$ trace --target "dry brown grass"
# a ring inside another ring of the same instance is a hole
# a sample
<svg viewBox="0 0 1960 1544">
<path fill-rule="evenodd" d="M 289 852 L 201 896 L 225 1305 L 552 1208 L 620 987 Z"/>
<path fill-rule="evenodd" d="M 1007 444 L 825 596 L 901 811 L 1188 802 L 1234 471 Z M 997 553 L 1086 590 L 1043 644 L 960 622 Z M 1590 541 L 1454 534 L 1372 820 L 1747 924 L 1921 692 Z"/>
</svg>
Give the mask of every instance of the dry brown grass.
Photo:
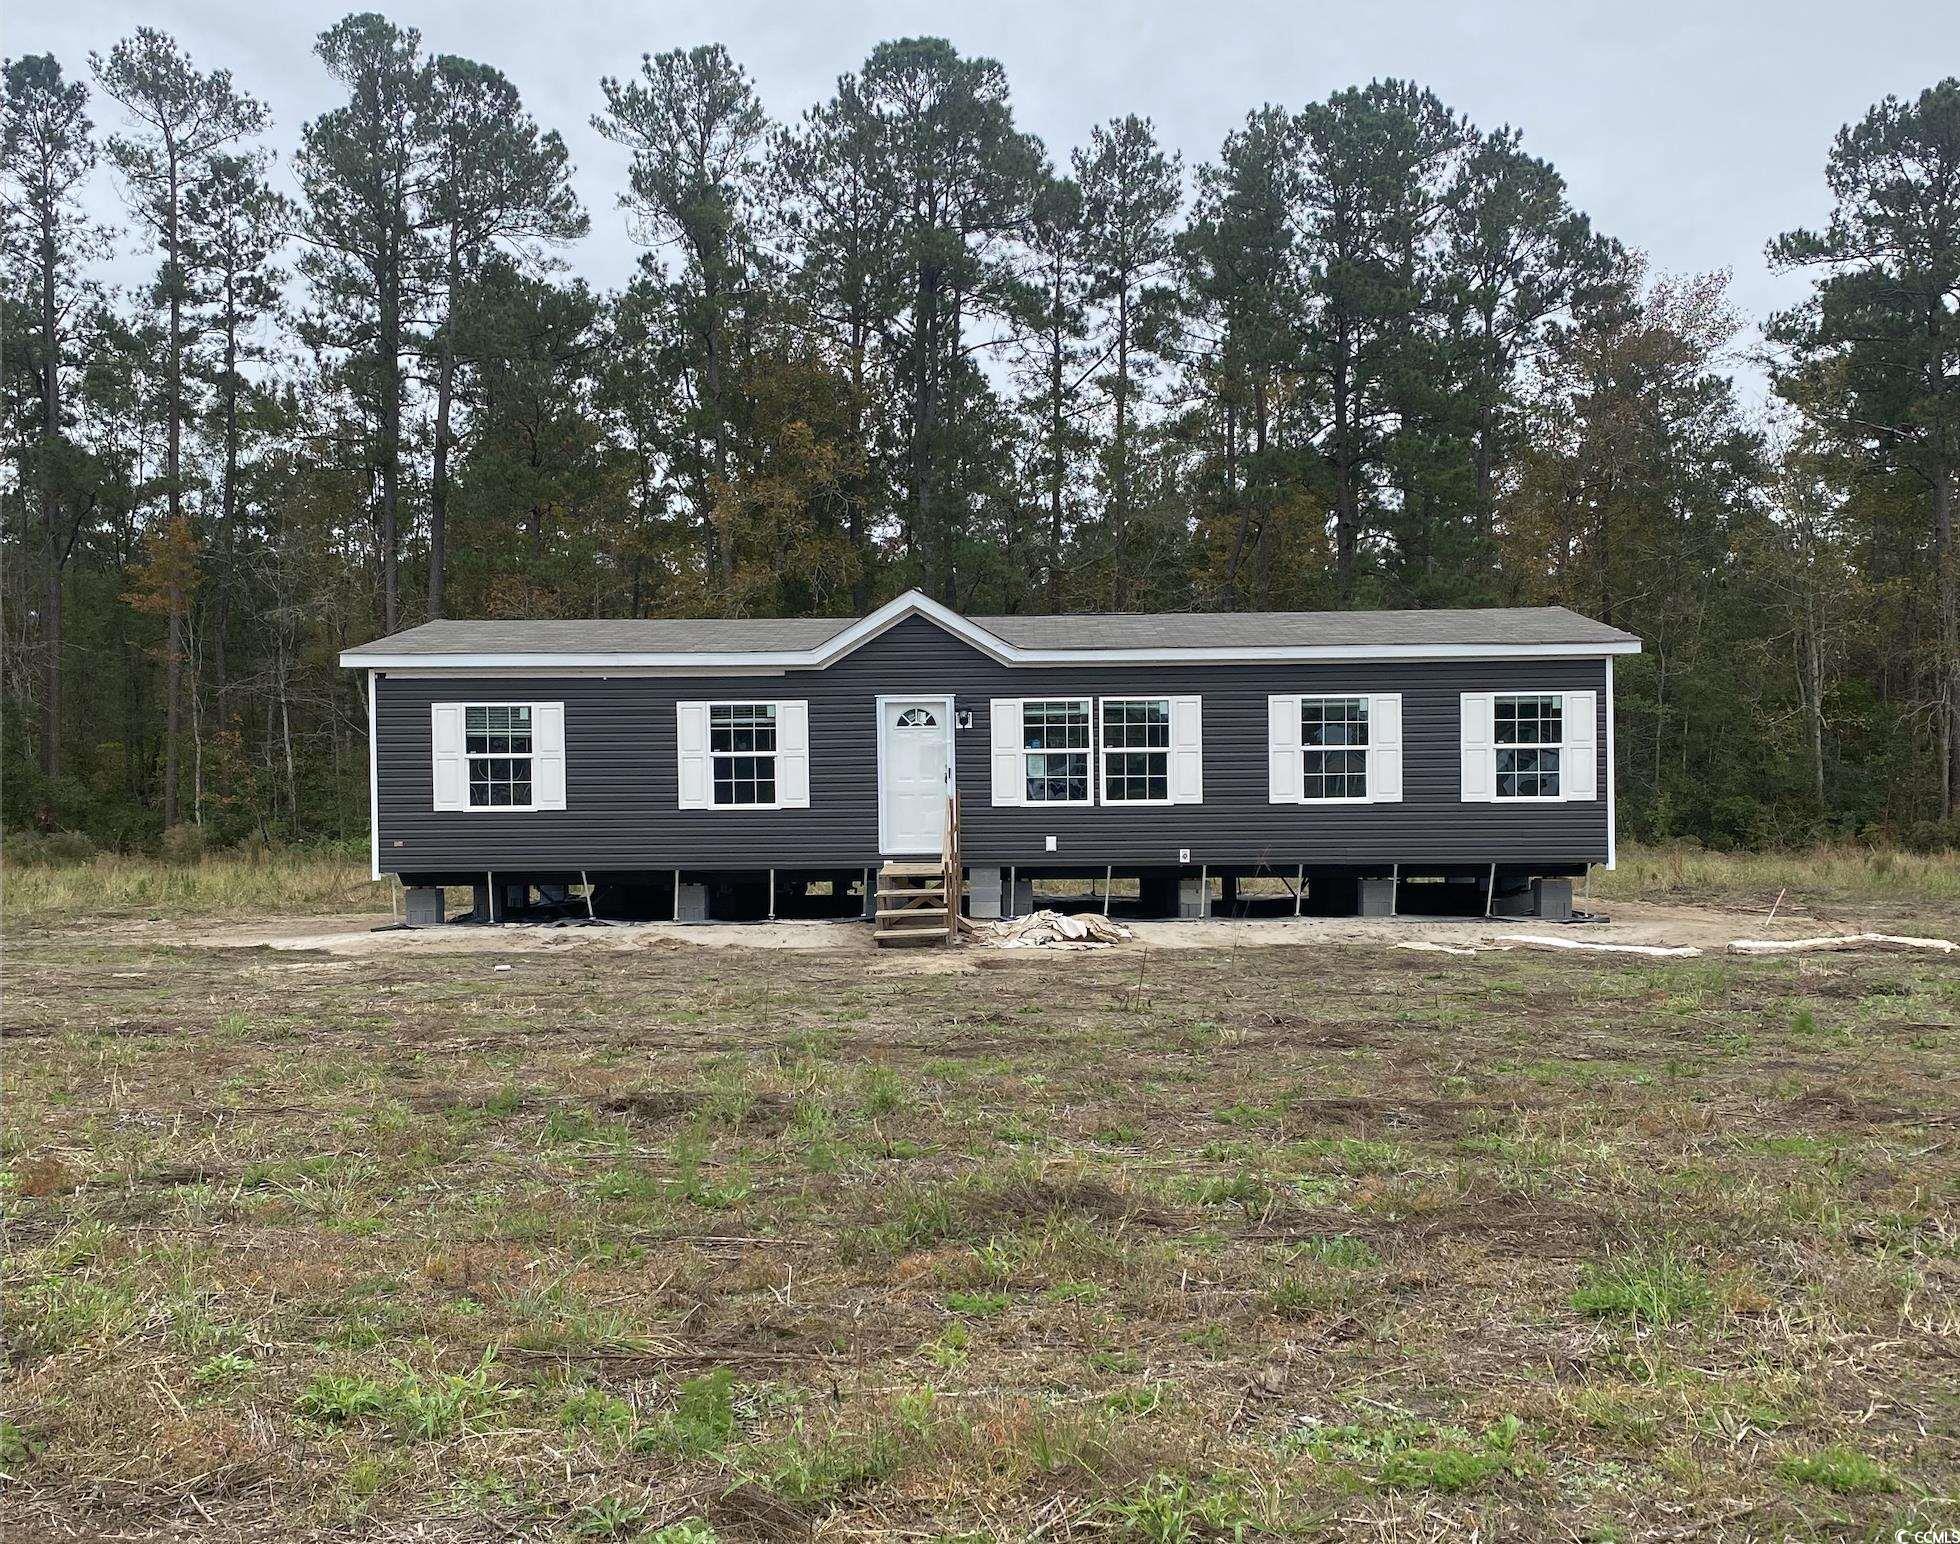
<svg viewBox="0 0 1960 1544">
<path fill-rule="evenodd" d="M 1948 1347 L 1960 1297 L 1952 1212 L 1959 986 L 1944 965 L 1899 957 L 1630 964 L 1499 955 L 1441 963 L 1359 946 L 1092 957 L 974 956 L 970 973 L 867 976 L 857 956 L 725 951 L 331 959 L 111 946 L 62 936 L 13 949 L 4 1016 L 10 1371 L 1 1509 L 14 1535 L 550 1537 L 1076 1536 L 1192 1539 L 1233 1536 L 1863 1536 L 1947 1520 L 1960 1475 L 1949 1418 L 1960 1384 Z"/>
<path fill-rule="evenodd" d="M 1921 906 L 1950 913 L 1960 909 L 1960 852 L 1917 854 L 1894 849 L 1843 844 L 1765 853 L 1721 853 L 1692 847 L 1627 845 L 1619 850 L 1615 871 L 1597 870 L 1592 877 L 1592 894 L 1605 899 L 1670 900 L 1771 899 L 1784 890 L 1797 903 L 1882 903 L 1902 912 Z"/>
<path fill-rule="evenodd" d="M 0 903 L 10 924 L 50 926 L 99 917 L 141 916 L 182 917 L 385 911 L 389 903 L 386 890 L 370 881 L 365 863 L 333 852 L 251 850 L 174 863 L 150 857 L 105 854 L 79 864 L 48 865 L 7 863 L 0 884 Z"/>
</svg>

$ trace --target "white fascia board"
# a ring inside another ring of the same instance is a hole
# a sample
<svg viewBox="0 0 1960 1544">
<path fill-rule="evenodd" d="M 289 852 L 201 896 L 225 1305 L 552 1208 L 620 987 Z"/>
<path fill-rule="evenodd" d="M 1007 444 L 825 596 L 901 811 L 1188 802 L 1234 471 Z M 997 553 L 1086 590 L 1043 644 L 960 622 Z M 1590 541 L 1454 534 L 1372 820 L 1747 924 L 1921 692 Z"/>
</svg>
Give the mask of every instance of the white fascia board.
<svg viewBox="0 0 1960 1544">
<path fill-rule="evenodd" d="M 1397 661 L 1598 658 L 1640 652 L 1639 642 L 1518 645 L 1362 645 L 1168 649 L 984 650 L 1006 666 L 1128 664 L 1156 665 Z M 557 672 L 680 674 L 758 674 L 823 668 L 841 655 L 822 659 L 809 653 L 714 653 L 656 654 L 612 653 L 411 654 L 391 656 L 348 651 L 340 657 L 344 666 L 400 673 L 512 672 L 522 674 Z"/>
</svg>

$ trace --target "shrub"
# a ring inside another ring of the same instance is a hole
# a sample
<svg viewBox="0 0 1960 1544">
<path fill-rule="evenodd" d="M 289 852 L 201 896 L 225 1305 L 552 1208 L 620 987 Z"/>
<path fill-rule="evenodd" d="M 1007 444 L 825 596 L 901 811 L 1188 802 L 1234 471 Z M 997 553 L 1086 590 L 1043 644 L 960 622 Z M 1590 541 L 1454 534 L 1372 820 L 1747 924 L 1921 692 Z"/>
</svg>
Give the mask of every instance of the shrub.
<svg viewBox="0 0 1960 1544">
<path fill-rule="evenodd" d="M 3 844 L 6 860 L 15 866 L 50 867 L 80 865 L 90 861 L 98 854 L 95 843 L 81 833 L 69 831 L 42 832 L 29 829 L 6 834 Z"/>
<path fill-rule="evenodd" d="M 164 831 L 159 844 L 159 852 L 166 862 L 180 864 L 195 863 L 204 856 L 207 846 L 206 834 L 201 826 L 190 824 L 180 824 Z"/>
</svg>

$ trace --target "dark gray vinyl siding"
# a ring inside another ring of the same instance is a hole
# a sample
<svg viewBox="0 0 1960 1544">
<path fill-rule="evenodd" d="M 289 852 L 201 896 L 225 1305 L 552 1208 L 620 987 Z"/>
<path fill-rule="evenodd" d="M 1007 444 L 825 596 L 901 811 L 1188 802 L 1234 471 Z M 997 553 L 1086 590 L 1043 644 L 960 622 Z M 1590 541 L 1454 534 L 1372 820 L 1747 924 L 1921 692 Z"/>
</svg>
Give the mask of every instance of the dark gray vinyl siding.
<svg viewBox="0 0 1960 1544">
<path fill-rule="evenodd" d="M 1196 864 L 1466 861 L 1561 864 L 1604 860 L 1607 847 L 1605 672 L 1603 660 L 1006 668 L 915 616 L 825 670 L 756 677 L 382 678 L 377 697 L 380 862 L 384 872 L 540 868 L 603 870 L 857 866 L 878 861 L 876 697 L 906 693 L 953 694 L 974 725 L 955 734 L 967 862 L 1035 865 L 1176 863 L 1182 847 Z M 1201 694 L 1203 698 L 1203 805 L 1052 809 L 992 807 L 988 705 L 992 697 Z M 1558 804 L 1466 804 L 1459 801 L 1459 692 L 1540 689 L 1598 690 L 1599 798 Z M 1403 802 L 1342 808 L 1272 805 L 1267 798 L 1267 695 L 1293 692 L 1400 692 L 1403 698 Z M 434 812 L 430 747 L 432 702 L 562 700 L 566 705 L 568 808 L 560 813 Z M 809 809 L 681 811 L 677 806 L 677 700 L 807 699 L 811 746 Z"/>
</svg>

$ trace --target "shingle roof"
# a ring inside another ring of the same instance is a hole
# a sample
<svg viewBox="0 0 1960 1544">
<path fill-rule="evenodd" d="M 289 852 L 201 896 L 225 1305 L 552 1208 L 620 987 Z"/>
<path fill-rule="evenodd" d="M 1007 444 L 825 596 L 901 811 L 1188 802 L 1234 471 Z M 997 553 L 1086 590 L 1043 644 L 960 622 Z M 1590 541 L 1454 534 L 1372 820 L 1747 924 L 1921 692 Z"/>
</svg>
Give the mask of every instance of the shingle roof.
<svg viewBox="0 0 1960 1544">
<path fill-rule="evenodd" d="M 1462 647 L 1621 646 L 1637 643 L 1633 636 L 1560 607 L 1389 611 L 976 616 L 965 620 L 1016 649 L 1051 651 L 1160 650 L 1170 657 L 1183 650 Z M 441 660 L 445 656 L 599 656 L 772 655 L 813 651 L 855 624 L 855 618 L 433 621 L 345 652 L 344 663 L 361 664 L 368 658 Z"/>
<path fill-rule="evenodd" d="M 360 651 L 401 655 L 508 654 L 639 654 L 803 651 L 814 648 L 852 624 L 854 618 L 772 619 L 655 619 L 432 621 L 363 645 Z"/>
<path fill-rule="evenodd" d="M 1388 610 L 1333 612 L 1176 613 L 1141 615 L 1022 615 L 970 619 L 1020 648 L 1109 648 L 1352 647 L 1382 645 L 1576 644 L 1625 642 L 1628 634 L 1560 607 L 1445 610 Z"/>
</svg>

